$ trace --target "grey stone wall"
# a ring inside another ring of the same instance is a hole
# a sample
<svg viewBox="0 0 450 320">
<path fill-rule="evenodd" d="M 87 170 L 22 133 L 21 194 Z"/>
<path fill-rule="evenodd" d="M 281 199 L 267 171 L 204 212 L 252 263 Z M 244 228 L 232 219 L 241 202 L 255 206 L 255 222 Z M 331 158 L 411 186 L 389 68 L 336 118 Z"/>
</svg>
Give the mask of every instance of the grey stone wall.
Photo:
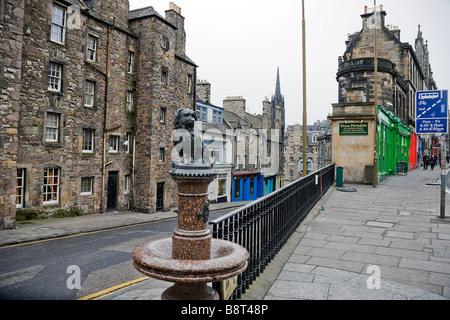
<svg viewBox="0 0 450 320">
<path fill-rule="evenodd" d="M 16 194 L 16 171 L 19 139 L 18 138 L 18 129 L 20 110 L 20 94 L 22 83 L 21 79 L 22 75 L 21 70 L 22 65 L 23 33 L 25 1 L 21 0 L 0 0 L 0 121 L 0 229 L 5 228 L 9 229 L 15 227 L 16 207 L 15 208 Z"/>
</svg>

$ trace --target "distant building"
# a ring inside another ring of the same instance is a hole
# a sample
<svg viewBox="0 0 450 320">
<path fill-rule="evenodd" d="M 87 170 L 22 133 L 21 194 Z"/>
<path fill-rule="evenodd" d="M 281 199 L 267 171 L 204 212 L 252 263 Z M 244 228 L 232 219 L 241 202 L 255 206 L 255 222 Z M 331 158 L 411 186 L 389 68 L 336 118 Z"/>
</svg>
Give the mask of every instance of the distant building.
<svg viewBox="0 0 450 320">
<path fill-rule="evenodd" d="M 276 91 L 272 101 L 266 98 L 262 103 L 262 115 L 251 114 L 246 111 L 246 100 L 241 96 L 234 96 L 226 97 L 223 101 L 223 109 L 224 123 L 234 133 L 233 154 L 233 175 L 231 191 L 231 201 L 242 201 L 255 200 L 278 189 L 283 186 L 283 172 L 284 154 L 283 150 L 284 132 L 282 128 L 284 117 L 284 98 L 281 94 L 279 70 L 277 70 Z M 207 96 L 211 92 L 207 84 L 201 82 L 199 92 L 204 92 Z"/>
<path fill-rule="evenodd" d="M 196 109 L 198 121 L 196 122 L 196 126 L 202 133 L 204 143 L 208 146 L 214 160 L 213 169 L 218 175 L 208 186 L 208 200 L 211 202 L 231 202 L 232 173 L 234 142 L 234 133 L 224 119 L 224 112 L 223 108 L 210 104 L 208 96 L 212 87 L 207 83 L 208 93 L 200 88 L 206 88 L 206 82 L 197 82 L 197 96 Z M 209 101 L 204 103 L 203 99 Z"/>
<path fill-rule="evenodd" d="M 303 154 L 303 136 L 302 127 L 299 123 L 294 125 L 288 125 L 285 135 L 284 158 L 285 156 L 284 171 L 284 185 L 287 185 L 292 182 L 297 180 L 302 177 L 299 171 L 299 163 L 302 158 Z"/>
<path fill-rule="evenodd" d="M 288 125 L 285 132 L 284 149 L 284 155 L 285 159 L 284 168 L 284 186 L 302 177 L 303 175 L 303 126 L 299 124 L 294 125 Z M 331 149 L 331 136 L 327 140 L 325 139 L 327 130 L 329 129 L 329 125 L 328 121 L 321 121 L 317 120 L 313 125 L 307 125 L 307 174 L 311 173 L 320 169 L 331 163 L 331 157 L 328 162 L 325 159 L 325 148 Z"/>
<path fill-rule="evenodd" d="M 333 163 L 332 160 L 332 133 L 331 122 L 332 121 L 328 120 L 323 122 L 326 125 L 321 127 L 321 132 L 317 138 L 318 142 L 318 150 L 317 165 L 318 165 L 317 169 L 319 170 Z"/>
</svg>

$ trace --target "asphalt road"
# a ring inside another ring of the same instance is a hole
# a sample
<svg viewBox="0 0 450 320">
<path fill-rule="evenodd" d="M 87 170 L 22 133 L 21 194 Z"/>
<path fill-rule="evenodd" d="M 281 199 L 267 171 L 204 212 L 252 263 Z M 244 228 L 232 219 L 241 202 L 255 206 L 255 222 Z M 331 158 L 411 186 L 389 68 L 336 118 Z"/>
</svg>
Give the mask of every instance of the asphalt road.
<svg viewBox="0 0 450 320">
<path fill-rule="evenodd" d="M 145 276 L 133 268 L 131 254 L 135 247 L 148 240 L 170 237 L 177 224 L 177 220 L 173 219 L 93 233 L 12 247 L 0 248 L 0 300 L 74 300 Z M 230 210 L 211 213 L 210 221 L 230 211 Z"/>
</svg>

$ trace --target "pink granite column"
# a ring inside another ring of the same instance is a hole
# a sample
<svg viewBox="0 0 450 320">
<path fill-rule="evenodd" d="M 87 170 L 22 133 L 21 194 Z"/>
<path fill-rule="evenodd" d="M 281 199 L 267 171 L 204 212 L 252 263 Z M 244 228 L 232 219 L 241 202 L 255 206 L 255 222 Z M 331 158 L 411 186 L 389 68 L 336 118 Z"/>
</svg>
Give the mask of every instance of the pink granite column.
<svg viewBox="0 0 450 320">
<path fill-rule="evenodd" d="M 178 220 L 178 226 L 172 237 L 173 243 L 172 255 L 173 259 L 188 260 L 205 260 L 210 259 L 211 249 L 211 235 L 210 230 L 206 228 L 206 222 L 203 216 L 208 195 L 208 186 L 215 176 L 211 175 L 203 177 L 181 177 L 173 176 L 174 180 L 177 182 L 179 191 Z"/>
</svg>

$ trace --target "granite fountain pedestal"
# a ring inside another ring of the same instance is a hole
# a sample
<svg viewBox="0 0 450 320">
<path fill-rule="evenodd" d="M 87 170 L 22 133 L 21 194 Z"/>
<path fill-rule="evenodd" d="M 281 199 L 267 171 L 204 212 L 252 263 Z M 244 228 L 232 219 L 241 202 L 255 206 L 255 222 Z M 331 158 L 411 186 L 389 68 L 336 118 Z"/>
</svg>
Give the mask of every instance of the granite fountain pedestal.
<svg viewBox="0 0 450 320">
<path fill-rule="evenodd" d="M 171 238 L 155 240 L 144 243 L 136 248 L 133 252 L 134 265 L 137 270 L 150 277 L 175 283 L 160 296 L 164 300 L 219 300 L 219 294 L 206 283 L 225 280 L 233 277 L 243 272 L 246 268 L 249 255 L 246 249 L 237 244 L 227 241 L 216 239 L 212 239 L 210 230 L 206 226 L 209 217 L 208 186 L 214 179 L 216 174 L 212 169 L 211 165 L 203 164 L 179 163 L 170 173 L 177 184 L 179 201 L 178 208 L 178 224 Z"/>
</svg>

